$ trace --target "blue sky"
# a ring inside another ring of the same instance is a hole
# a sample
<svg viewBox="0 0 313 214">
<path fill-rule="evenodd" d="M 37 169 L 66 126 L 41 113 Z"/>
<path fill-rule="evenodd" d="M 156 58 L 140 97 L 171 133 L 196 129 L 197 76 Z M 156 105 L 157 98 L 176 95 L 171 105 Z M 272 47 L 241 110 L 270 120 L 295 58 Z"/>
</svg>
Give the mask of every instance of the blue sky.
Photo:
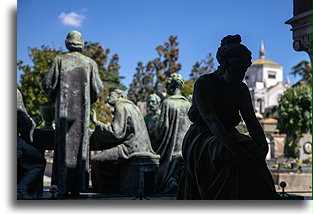
<svg viewBox="0 0 313 214">
<path fill-rule="evenodd" d="M 22 60 L 26 63 L 31 63 L 28 56 L 27 47 L 39 47 L 44 44 L 49 46 L 66 50 L 64 42 L 67 33 L 72 30 L 77 30 L 82 33 L 85 41 L 99 42 L 103 47 L 111 49 L 111 54 L 118 53 L 120 57 L 120 74 L 126 77 L 123 81 L 124 85 L 129 86 L 138 61 L 147 62 L 157 57 L 155 47 L 161 44 L 168 39 L 170 35 L 178 36 L 180 53 L 179 60 L 183 66 L 180 74 L 187 79 L 193 64 L 197 61 L 205 58 L 212 51 L 214 58 L 221 39 L 228 34 L 240 34 L 245 45 L 253 52 L 253 61 L 259 57 L 259 49 L 261 40 L 265 41 L 265 57 L 280 64 L 284 67 L 284 81 L 289 73 L 292 67 L 302 60 L 309 60 L 307 53 L 294 51 L 292 47 L 292 37 L 291 26 L 283 23 L 293 16 L 292 0 L 217 0 L 194 0 L 190 1 L 166 0 L 93 0 L 85 1 L 79 0 L 55 1 L 29 0 L 19 0 L 17 11 L 17 59 Z M 300 78 L 289 76 L 292 83 Z"/>
</svg>

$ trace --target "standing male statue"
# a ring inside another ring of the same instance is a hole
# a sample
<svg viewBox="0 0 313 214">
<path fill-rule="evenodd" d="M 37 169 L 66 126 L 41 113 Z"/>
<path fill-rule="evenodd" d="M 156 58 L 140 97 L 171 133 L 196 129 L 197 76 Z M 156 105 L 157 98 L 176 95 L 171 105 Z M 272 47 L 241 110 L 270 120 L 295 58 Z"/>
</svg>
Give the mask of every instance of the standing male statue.
<svg viewBox="0 0 313 214">
<path fill-rule="evenodd" d="M 42 81 L 42 87 L 51 101 L 55 103 L 56 129 L 52 183 L 58 186 L 60 196 L 61 195 L 71 194 L 76 195 L 80 192 L 84 192 L 88 191 L 88 187 L 89 177 L 88 173 L 89 163 L 89 144 L 88 133 L 90 109 L 90 104 L 96 101 L 100 95 L 103 89 L 103 85 L 98 73 L 97 65 L 94 60 L 81 54 L 84 44 L 81 33 L 77 31 L 72 31 L 68 33 L 65 43 L 69 52 L 56 57 L 50 70 Z"/>
<path fill-rule="evenodd" d="M 179 167 L 177 167 L 182 161 L 182 156 L 181 152 L 183 139 L 191 123 L 187 114 L 191 104 L 186 97 L 181 95 L 181 90 L 184 84 L 184 80 L 181 75 L 174 73 L 168 78 L 166 85 L 167 93 L 169 95 L 163 102 L 161 106 L 161 112 L 157 122 L 155 131 L 158 138 L 158 144 L 156 153 L 160 155 L 160 166 L 158 172 L 159 187 L 161 192 L 165 193 L 174 191 L 178 185 Z"/>
</svg>

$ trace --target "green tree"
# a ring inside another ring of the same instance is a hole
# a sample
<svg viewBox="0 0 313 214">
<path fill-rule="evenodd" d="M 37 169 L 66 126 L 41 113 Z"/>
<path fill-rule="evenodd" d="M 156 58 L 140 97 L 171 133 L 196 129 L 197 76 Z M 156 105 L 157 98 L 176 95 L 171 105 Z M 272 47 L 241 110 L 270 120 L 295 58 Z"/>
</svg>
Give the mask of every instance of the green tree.
<svg viewBox="0 0 313 214">
<path fill-rule="evenodd" d="M 212 56 L 212 53 L 209 53 L 206 58 L 207 59 L 202 59 L 201 61 L 197 61 L 193 66 L 191 71 L 189 75 L 190 79 L 186 81 L 185 82 L 184 87 L 181 92 L 183 96 L 187 96 L 186 97 L 193 93 L 194 85 L 197 79 L 201 76 L 205 74 L 214 72 L 215 69 L 214 64 L 214 60 Z"/>
<path fill-rule="evenodd" d="M 113 55 L 109 60 L 110 49 L 108 48 L 106 49 L 101 46 L 98 42 L 92 43 L 94 42 L 85 42 L 84 51 L 83 49 L 83 54 L 89 57 L 90 57 L 97 63 L 100 75 L 101 78 L 104 84 L 105 89 L 104 90 L 104 96 L 108 96 L 110 91 L 118 88 L 119 89 L 124 90 L 127 88 L 121 83 L 121 79 L 126 78 L 124 77 L 119 75 L 119 71 L 120 67 L 119 62 L 119 58 L 118 54 L 113 54 Z"/>
<path fill-rule="evenodd" d="M 195 79 L 192 79 L 185 81 L 184 86 L 181 90 L 181 94 L 186 97 L 188 97 L 188 96 L 193 94 L 194 86 L 196 80 Z"/>
<path fill-rule="evenodd" d="M 108 56 L 110 52 L 110 49 L 108 48 L 106 49 L 101 46 L 100 43 L 96 42 L 85 42 L 83 52 L 81 52 L 85 55 L 90 57 L 97 63 L 99 71 L 102 74 L 105 70 L 106 72 L 106 68 L 105 66 L 108 60 Z"/>
<path fill-rule="evenodd" d="M 62 53 L 62 49 L 56 49 L 43 45 L 39 48 L 34 48 L 28 47 L 29 56 L 33 64 L 33 65 L 24 64 L 24 62 L 20 60 L 17 63 L 17 69 L 23 72 L 20 77 L 20 85 L 18 85 L 18 88 L 21 92 L 23 96 L 24 100 L 25 108 L 27 109 L 28 113 L 32 118 L 41 117 L 39 106 L 42 105 L 53 105 L 49 102 L 47 97 L 41 88 L 41 81 L 49 70 L 51 66 L 54 59 L 57 55 Z"/>
<path fill-rule="evenodd" d="M 305 60 L 302 61 L 293 67 L 292 66 L 292 70 L 291 74 L 295 75 L 299 75 L 302 76 L 302 82 L 307 85 L 311 86 L 312 78 L 312 70 L 311 63 Z"/>
<path fill-rule="evenodd" d="M 109 59 L 110 50 L 109 48 L 105 49 L 98 42 L 92 43 L 94 42 L 85 42 L 83 53 L 85 55 L 92 58 L 97 64 L 101 79 L 104 85 L 104 90 L 99 98 L 91 107 L 97 112 L 98 120 L 104 122 L 108 122 L 112 121 L 112 115 L 110 109 L 108 105 L 106 105 L 105 100 L 108 96 L 111 90 L 118 89 L 124 90 L 127 88 L 120 82 L 124 77 L 119 75 L 119 71 L 120 67 L 119 62 L 119 58 L 118 54 L 112 54 L 114 55 Z"/>
<path fill-rule="evenodd" d="M 195 80 L 201 76 L 205 74 L 211 73 L 214 72 L 215 69 L 214 64 L 214 60 L 212 56 L 212 53 L 209 53 L 206 58 L 207 59 L 204 59 L 199 62 L 198 61 L 193 65 L 190 75 L 189 73 L 190 78 Z"/>
<path fill-rule="evenodd" d="M 273 106 L 273 107 L 266 108 L 263 114 L 263 117 L 266 118 L 271 118 L 278 119 L 277 106 Z"/>
<path fill-rule="evenodd" d="M 148 96 L 154 91 L 154 78 L 155 74 L 154 73 L 154 66 L 152 61 L 149 61 L 145 67 L 142 62 L 138 62 L 137 65 L 135 74 L 133 75 L 133 79 L 131 84 L 130 85 L 128 93 L 128 98 L 134 102 L 135 104 L 139 101 L 146 101 Z"/>
<path fill-rule="evenodd" d="M 159 57 L 154 60 L 153 61 L 154 67 L 157 77 L 156 84 L 160 83 L 164 85 L 165 85 L 166 78 L 170 76 L 173 73 L 178 72 L 180 71 L 182 67 L 181 63 L 177 62 L 179 58 L 179 51 L 178 47 L 179 43 L 177 41 L 177 36 L 175 36 L 171 35 L 168 40 L 162 45 L 157 46 L 156 48 L 157 54 L 158 52 Z"/>
<path fill-rule="evenodd" d="M 285 155 L 291 157 L 296 157 L 299 139 L 302 137 L 303 133 L 305 133 L 310 129 L 312 124 L 311 105 L 311 87 L 303 85 L 301 86 L 297 86 L 287 89 L 279 101 L 277 109 L 278 119 L 278 128 L 282 133 L 286 133 L 290 141 L 286 143 L 285 150 Z"/>
</svg>

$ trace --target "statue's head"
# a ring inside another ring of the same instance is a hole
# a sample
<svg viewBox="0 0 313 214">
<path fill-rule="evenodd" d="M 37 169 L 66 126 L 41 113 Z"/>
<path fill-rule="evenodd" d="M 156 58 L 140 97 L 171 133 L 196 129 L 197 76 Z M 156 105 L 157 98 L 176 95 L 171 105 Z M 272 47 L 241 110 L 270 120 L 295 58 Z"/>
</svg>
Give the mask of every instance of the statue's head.
<svg viewBox="0 0 313 214">
<path fill-rule="evenodd" d="M 174 95 L 183 88 L 184 84 L 184 80 L 182 76 L 176 73 L 172 73 L 170 77 L 167 80 L 166 86 L 167 92 L 170 95 Z"/>
<path fill-rule="evenodd" d="M 111 105 L 115 105 L 116 101 L 118 101 L 120 99 L 127 99 L 127 96 L 124 91 L 119 89 L 117 89 L 113 90 L 111 93 L 110 91 L 109 97 L 106 98 L 106 102 L 110 104 Z"/>
<path fill-rule="evenodd" d="M 67 35 L 65 42 L 66 48 L 70 51 L 75 51 L 82 52 L 82 50 L 84 46 L 84 42 L 82 36 L 83 35 L 79 32 L 74 30 L 70 32 Z"/>
<path fill-rule="evenodd" d="M 236 84 L 241 83 L 243 79 L 247 70 L 252 64 L 251 59 L 252 59 L 251 55 L 251 51 L 245 46 L 241 44 L 241 39 L 240 35 L 228 35 L 221 40 L 221 44 L 217 52 L 216 57 L 220 65 L 218 70 L 219 74 L 223 75 L 223 76 L 227 83 L 232 84 Z"/>
<path fill-rule="evenodd" d="M 158 112 L 157 111 L 159 108 L 161 102 L 161 98 L 156 94 L 150 94 L 147 99 L 147 105 L 148 111 L 154 112 Z"/>
</svg>

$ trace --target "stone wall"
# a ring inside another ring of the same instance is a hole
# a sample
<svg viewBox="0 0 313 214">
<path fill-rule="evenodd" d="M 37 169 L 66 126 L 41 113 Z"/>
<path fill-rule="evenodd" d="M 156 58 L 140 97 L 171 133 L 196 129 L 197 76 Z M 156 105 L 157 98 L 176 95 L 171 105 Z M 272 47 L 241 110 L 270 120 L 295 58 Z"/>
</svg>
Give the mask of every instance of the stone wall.
<svg viewBox="0 0 313 214">
<path fill-rule="evenodd" d="M 287 184 L 286 189 L 285 187 L 285 192 L 292 191 L 312 191 L 312 174 L 308 173 L 272 173 L 272 175 L 275 185 L 276 189 L 277 190 L 275 191 L 282 192 L 282 189 L 279 184 L 281 181 L 285 181 Z"/>
</svg>

